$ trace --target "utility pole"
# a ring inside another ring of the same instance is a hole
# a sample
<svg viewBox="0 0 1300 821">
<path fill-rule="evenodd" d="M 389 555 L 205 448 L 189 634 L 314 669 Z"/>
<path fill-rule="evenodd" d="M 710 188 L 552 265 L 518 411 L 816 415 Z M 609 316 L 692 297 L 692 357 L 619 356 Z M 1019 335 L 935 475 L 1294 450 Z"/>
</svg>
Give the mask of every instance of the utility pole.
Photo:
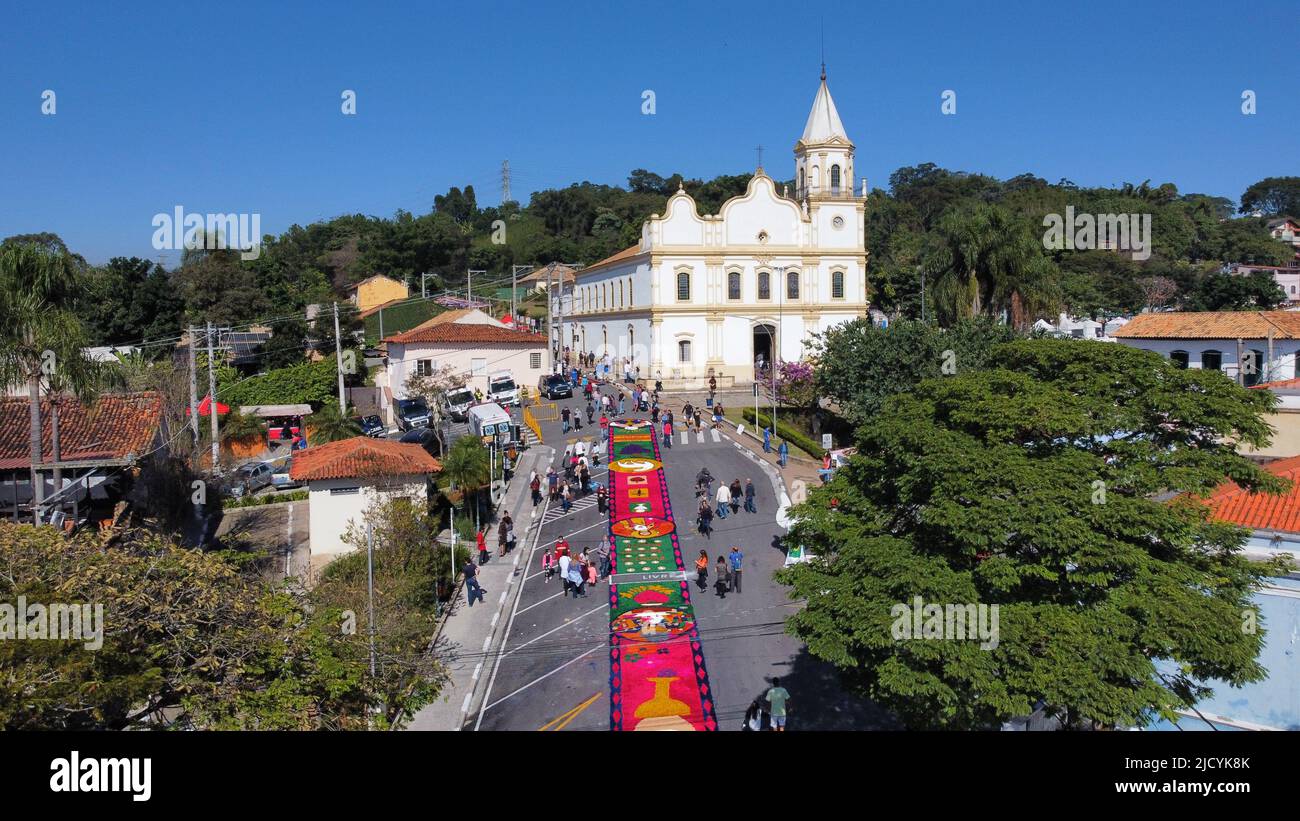
<svg viewBox="0 0 1300 821">
<path fill-rule="evenodd" d="M 487 270 L 467 270 L 467 297 L 469 302 L 473 305 L 472 284 L 472 278 L 473 274 L 478 274 L 487 275 Z"/>
<path fill-rule="evenodd" d="M 565 335 L 564 315 L 565 315 L 563 302 L 564 290 L 564 270 L 558 270 L 557 283 L 559 290 L 559 296 L 557 302 L 558 321 L 557 325 L 558 331 L 557 354 L 563 362 L 564 339 Z"/>
<path fill-rule="evenodd" d="M 219 449 L 219 426 L 217 408 L 216 385 L 214 364 L 213 327 L 211 321 L 207 321 L 207 340 L 210 416 L 212 471 L 214 475 L 218 472 Z"/>
<path fill-rule="evenodd" d="M 780 289 L 777 333 L 773 335 L 773 354 L 771 366 L 771 382 L 773 407 L 771 422 L 773 438 L 777 435 L 777 381 L 776 376 L 779 353 L 777 349 L 778 341 L 778 335 L 783 329 L 783 314 L 784 296 L 787 286 L 785 279 L 786 266 L 779 266 L 775 269 L 778 273 L 778 284 Z"/>
<path fill-rule="evenodd" d="M 370 674 L 373 680 L 376 676 L 376 662 L 375 641 L 376 629 L 374 613 L 373 557 L 373 525 L 367 522 L 367 554 L 369 619 L 369 636 Z"/>
<path fill-rule="evenodd" d="M 190 421 L 193 437 L 193 441 L 197 444 L 199 437 L 196 361 L 196 354 L 195 347 L 197 343 L 195 327 L 191 324 L 188 328 L 188 340 L 190 415 Z"/>
<path fill-rule="evenodd" d="M 336 343 L 336 357 L 340 414 L 346 414 L 346 400 L 345 396 L 339 318 L 337 302 L 333 302 L 333 314 Z"/>
<path fill-rule="evenodd" d="M 501 202 L 503 205 L 511 200 L 510 183 L 510 175 L 509 160 L 507 159 L 502 162 L 502 191 Z"/>
<path fill-rule="evenodd" d="M 546 288 L 547 302 L 547 338 L 548 372 L 555 373 L 555 351 L 553 337 L 553 305 L 554 295 L 552 291 L 553 266 L 547 265 L 547 284 Z"/>
<path fill-rule="evenodd" d="M 534 266 L 528 265 L 512 265 L 512 316 L 516 316 L 516 324 L 518 324 L 517 319 L 517 275 L 520 270 L 531 271 Z"/>
</svg>

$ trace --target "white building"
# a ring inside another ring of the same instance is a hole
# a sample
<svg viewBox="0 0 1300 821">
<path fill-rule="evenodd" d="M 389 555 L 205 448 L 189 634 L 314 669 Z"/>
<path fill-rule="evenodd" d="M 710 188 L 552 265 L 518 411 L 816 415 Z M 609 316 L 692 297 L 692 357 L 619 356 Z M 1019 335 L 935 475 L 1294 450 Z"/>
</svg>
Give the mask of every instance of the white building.
<svg viewBox="0 0 1300 821">
<path fill-rule="evenodd" d="M 1284 311 L 1241 311 L 1237 312 L 1175 312 L 1139 314 L 1115 332 L 1116 339 L 1123 344 L 1155 352 L 1185 367 L 1218 369 L 1249 387 L 1262 382 L 1293 379 L 1296 375 L 1296 355 L 1300 348 L 1300 313 Z"/>
<path fill-rule="evenodd" d="M 865 179 L 860 197 L 853 191 L 854 145 L 846 133 L 823 76 L 804 130 L 794 147 L 796 191 L 782 191 L 760 167 L 743 195 L 725 202 L 717 215 L 701 215 L 693 199 L 681 189 L 668 199 L 664 212 L 644 222 L 641 242 L 576 273 L 572 292 L 564 294 L 562 346 L 608 358 L 619 376 L 623 360 L 630 360 L 644 379 L 658 378 L 675 387 L 700 386 L 712 375 L 723 385 L 753 381 L 757 362 L 772 363 L 774 349 L 786 362 L 804 358 L 808 335 L 867 315 L 865 224 Z"/>
<path fill-rule="evenodd" d="M 349 525 L 363 526 L 365 512 L 375 504 L 396 496 L 404 496 L 426 506 L 430 496 L 430 475 L 441 471 L 441 464 L 418 445 L 359 436 L 349 439 L 315 446 L 294 455 L 290 478 L 307 486 L 309 491 L 310 565 L 312 576 L 332 560 L 357 548 L 343 541 Z"/>
<path fill-rule="evenodd" d="M 381 408 L 389 425 L 395 421 L 395 401 L 407 398 L 406 383 L 411 376 L 435 374 L 448 367 L 460 379 L 461 383 L 486 394 L 488 374 L 504 370 L 510 371 L 518 385 L 532 388 L 546 372 L 544 336 L 515 330 L 478 309 L 469 308 L 444 312 L 406 332 L 387 337 L 387 363 L 383 373 L 377 377 L 376 383 L 381 389 Z"/>
</svg>

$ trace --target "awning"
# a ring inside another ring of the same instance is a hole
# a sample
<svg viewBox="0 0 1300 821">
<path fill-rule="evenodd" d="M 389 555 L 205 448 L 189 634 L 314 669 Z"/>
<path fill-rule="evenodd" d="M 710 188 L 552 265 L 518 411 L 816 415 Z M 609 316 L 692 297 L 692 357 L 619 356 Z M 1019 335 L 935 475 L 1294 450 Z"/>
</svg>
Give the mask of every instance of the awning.
<svg viewBox="0 0 1300 821">
<path fill-rule="evenodd" d="M 206 395 L 198 405 L 198 414 L 201 416 L 209 416 L 211 412 L 211 397 Z M 218 415 L 223 415 L 229 413 L 230 407 L 218 401 L 217 403 L 217 411 Z M 185 410 L 187 416 L 191 413 L 188 405 Z"/>
</svg>

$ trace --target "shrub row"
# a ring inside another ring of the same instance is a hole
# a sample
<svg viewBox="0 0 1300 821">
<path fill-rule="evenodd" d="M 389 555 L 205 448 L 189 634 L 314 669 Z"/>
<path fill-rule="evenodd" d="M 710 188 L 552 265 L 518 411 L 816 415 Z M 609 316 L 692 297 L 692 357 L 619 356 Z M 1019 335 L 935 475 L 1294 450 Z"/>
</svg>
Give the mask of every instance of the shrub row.
<svg viewBox="0 0 1300 821">
<path fill-rule="evenodd" d="M 796 428 L 781 421 L 778 416 L 775 434 L 815 458 L 821 458 L 825 452 L 820 443 Z M 742 409 L 742 414 L 746 421 L 757 426 L 759 429 L 770 426 L 771 420 L 770 414 L 759 413 L 756 421 L 754 409 L 746 407 Z"/>
</svg>

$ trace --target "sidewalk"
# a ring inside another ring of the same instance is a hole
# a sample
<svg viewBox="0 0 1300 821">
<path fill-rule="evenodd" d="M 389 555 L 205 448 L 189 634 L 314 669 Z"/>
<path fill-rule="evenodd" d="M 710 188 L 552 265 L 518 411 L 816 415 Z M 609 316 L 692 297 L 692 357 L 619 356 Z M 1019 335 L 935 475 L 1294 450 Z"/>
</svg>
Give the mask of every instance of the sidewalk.
<svg viewBox="0 0 1300 821">
<path fill-rule="evenodd" d="M 515 550 L 504 557 L 497 557 L 496 518 L 489 531 L 490 561 L 479 568 L 478 577 L 485 596 L 473 606 L 468 606 L 463 586 L 458 588 L 451 612 L 435 642 L 434 650 L 446 667 L 450 677 L 438 700 L 416 713 L 407 728 L 413 730 L 460 730 L 465 720 L 475 688 L 486 665 L 498 629 L 505 629 L 502 615 L 511 591 L 519 577 L 519 567 L 528 550 L 531 535 L 541 520 L 533 516 L 542 507 L 534 508 L 529 497 L 528 478 L 533 470 L 543 473 L 554 457 L 554 448 L 538 444 L 524 452 L 498 510 L 510 512 L 515 521 L 517 540 Z"/>
</svg>

